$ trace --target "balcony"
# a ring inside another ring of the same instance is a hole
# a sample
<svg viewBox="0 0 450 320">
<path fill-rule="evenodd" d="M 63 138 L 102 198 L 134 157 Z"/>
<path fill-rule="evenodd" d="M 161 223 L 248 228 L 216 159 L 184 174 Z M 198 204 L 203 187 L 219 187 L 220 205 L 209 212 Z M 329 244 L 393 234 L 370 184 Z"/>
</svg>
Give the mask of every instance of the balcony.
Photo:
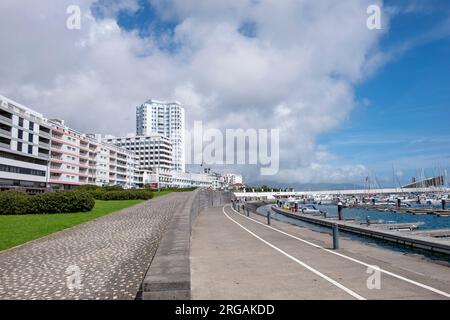
<svg viewBox="0 0 450 320">
<path fill-rule="evenodd" d="M 1 142 L 0 143 L 0 148 L 10 149 L 10 144 L 5 143 Z"/>
<path fill-rule="evenodd" d="M 52 136 L 56 137 L 57 139 L 58 137 L 58 136 L 62 138 L 63 134 L 64 136 L 64 131 L 60 129 L 54 128 L 52 128 Z"/>
<path fill-rule="evenodd" d="M 11 135 L 11 129 L 8 130 L 3 128 L 0 128 L 0 134 L 6 135 L 6 136 L 10 137 Z"/>
<path fill-rule="evenodd" d="M 46 143 L 46 142 L 39 141 L 39 147 L 46 148 L 46 149 L 50 149 L 50 143 Z"/>
<path fill-rule="evenodd" d="M 0 114 L 0 120 L 4 121 L 5 123 L 12 124 L 12 118 L 10 118 L 2 114 Z"/>
<path fill-rule="evenodd" d="M 50 138 L 51 136 L 50 132 L 45 131 L 41 130 L 39 130 L 39 135 L 46 138 Z"/>
</svg>

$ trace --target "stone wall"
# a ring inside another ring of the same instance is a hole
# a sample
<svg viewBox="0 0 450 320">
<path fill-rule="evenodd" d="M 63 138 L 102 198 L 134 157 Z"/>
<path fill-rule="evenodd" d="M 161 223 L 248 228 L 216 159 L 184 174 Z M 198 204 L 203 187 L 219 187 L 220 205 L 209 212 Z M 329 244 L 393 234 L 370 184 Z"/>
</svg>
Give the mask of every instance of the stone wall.
<svg viewBox="0 0 450 320">
<path fill-rule="evenodd" d="M 190 240 L 192 227 L 195 222 L 196 217 L 204 210 L 214 206 L 220 206 L 230 202 L 232 195 L 230 192 L 213 191 L 208 189 L 196 189 L 188 199 L 182 209 L 175 213 L 163 236 L 153 260 L 142 284 L 142 299 L 147 300 L 186 300 L 190 299 L 191 293 L 190 270 Z"/>
</svg>

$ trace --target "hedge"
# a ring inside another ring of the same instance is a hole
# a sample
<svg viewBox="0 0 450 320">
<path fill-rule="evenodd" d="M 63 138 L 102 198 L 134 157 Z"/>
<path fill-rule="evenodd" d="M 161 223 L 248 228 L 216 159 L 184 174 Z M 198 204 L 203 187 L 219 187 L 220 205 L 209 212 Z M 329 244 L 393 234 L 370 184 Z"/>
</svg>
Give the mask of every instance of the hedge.
<svg viewBox="0 0 450 320">
<path fill-rule="evenodd" d="M 91 211 L 95 204 L 94 198 L 88 192 L 58 191 L 35 195 L 28 195 L 12 191 L 0 192 L 0 215 L 7 215 L 40 214 L 71 213 Z"/>
<path fill-rule="evenodd" d="M 165 191 L 180 192 L 186 192 L 193 191 L 197 189 L 197 187 L 190 187 L 186 188 L 165 188 L 161 189 L 161 191 Z"/>
<path fill-rule="evenodd" d="M 153 194 L 151 191 L 144 189 L 123 189 L 119 186 L 104 187 L 100 187 L 92 185 L 86 185 L 80 187 L 75 191 L 80 192 L 86 192 L 88 193 L 97 200 L 103 200 L 107 201 L 112 200 L 148 200 L 153 198 Z"/>
</svg>

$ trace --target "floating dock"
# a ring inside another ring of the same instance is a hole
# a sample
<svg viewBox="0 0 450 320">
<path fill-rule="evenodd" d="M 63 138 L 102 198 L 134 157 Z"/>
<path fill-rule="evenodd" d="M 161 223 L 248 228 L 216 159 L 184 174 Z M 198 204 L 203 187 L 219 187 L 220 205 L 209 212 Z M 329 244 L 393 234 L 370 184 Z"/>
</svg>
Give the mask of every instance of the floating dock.
<svg viewBox="0 0 450 320">
<path fill-rule="evenodd" d="M 434 252 L 446 254 L 450 254 L 450 230 L 429 230 L 423 232 L 411 231 L 418 229 L 420 223 L 388 224 L 361 224 L 357 223 L 353 220 L 338 220 L 335 218 L 327 218 L 318 215 L 302 214 L 296 214 L 272 205 L 272 210 L 278 213 L 291 218 L 331 228 L 334 224 L 338 225 L 339 230 L 350 233 L 369 237 L 391 242 L 402 245 Z"/>
<path fill-rule="evenodd" d="M 392 206 L 384 205 L 372 205 L 356 205 L 351 208 L 356 208 L 369 210 L 373 210 L 383 212 L 404 213 L 408 213 L 416 215 L 436 215 L 442 217 L 450 217 L 450 209 L 432 208 L 425 208 L 403 207 L 399 207 L 391 205 Z"/>
</svg>

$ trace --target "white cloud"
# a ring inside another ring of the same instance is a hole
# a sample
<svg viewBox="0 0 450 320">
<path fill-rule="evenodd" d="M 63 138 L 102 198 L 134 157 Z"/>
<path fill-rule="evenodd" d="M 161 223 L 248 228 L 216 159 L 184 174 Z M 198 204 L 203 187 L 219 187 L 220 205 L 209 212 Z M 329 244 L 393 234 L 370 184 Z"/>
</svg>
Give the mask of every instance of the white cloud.
<svg viewBox="0 0 450 320">
<path fill-rule="evenodd" d="M 226 128 L 281 128 L 281 172 L 277 179 L 315 180 L 321 172 L 334 181 L 346 180 L 361 172 L 362 167 L 334 167 L 324 164 L 333 157 L 316 146 L 315 140 L 318 135 L 337 127 L 345 120 L 355 105 L 353 87 L 377 68 L 371 65 L 378 55 L 377 42 L 384 31 L 371 31 L 366 28 L 366 8 L 374 0 L 333 1 L 266 0 L 219 1 L 193 0 L 151 1 L 162 16 L 174 18 L 178 23 L 171 38 L 164 37 L 165 43 L 175 44 L 175 51 L 161 49 L 161 39 L 151 38 L 142 39 L 134 32 L 124 32 L 112 17 L 119 9 L 137 10 L 136 1 L 116 2 L 104 12 L 105 20 L 95 20 L 89 13 L 93 0 L 30 1 L 4 0 L 0 4 L 0 39 L 3 47 L 0 53 L 0 92 L 49 116 L 65 118 L 70 125 L 80 130 L 117 134 L 126 134 L 134 129 L 134 107 L 148 98 L 177 99 L 186 105 L 188 128 L 197 118 L 207 122 L 209 127 Z M 81 5 L 83 15 L 81 31 L 73 31 L 65 29 L 66 7 L 73 3 Z M 247 37 L 238 31 L 242 24 L 250 20 L 255 28 L 255 37 Z"/>
</svg>

